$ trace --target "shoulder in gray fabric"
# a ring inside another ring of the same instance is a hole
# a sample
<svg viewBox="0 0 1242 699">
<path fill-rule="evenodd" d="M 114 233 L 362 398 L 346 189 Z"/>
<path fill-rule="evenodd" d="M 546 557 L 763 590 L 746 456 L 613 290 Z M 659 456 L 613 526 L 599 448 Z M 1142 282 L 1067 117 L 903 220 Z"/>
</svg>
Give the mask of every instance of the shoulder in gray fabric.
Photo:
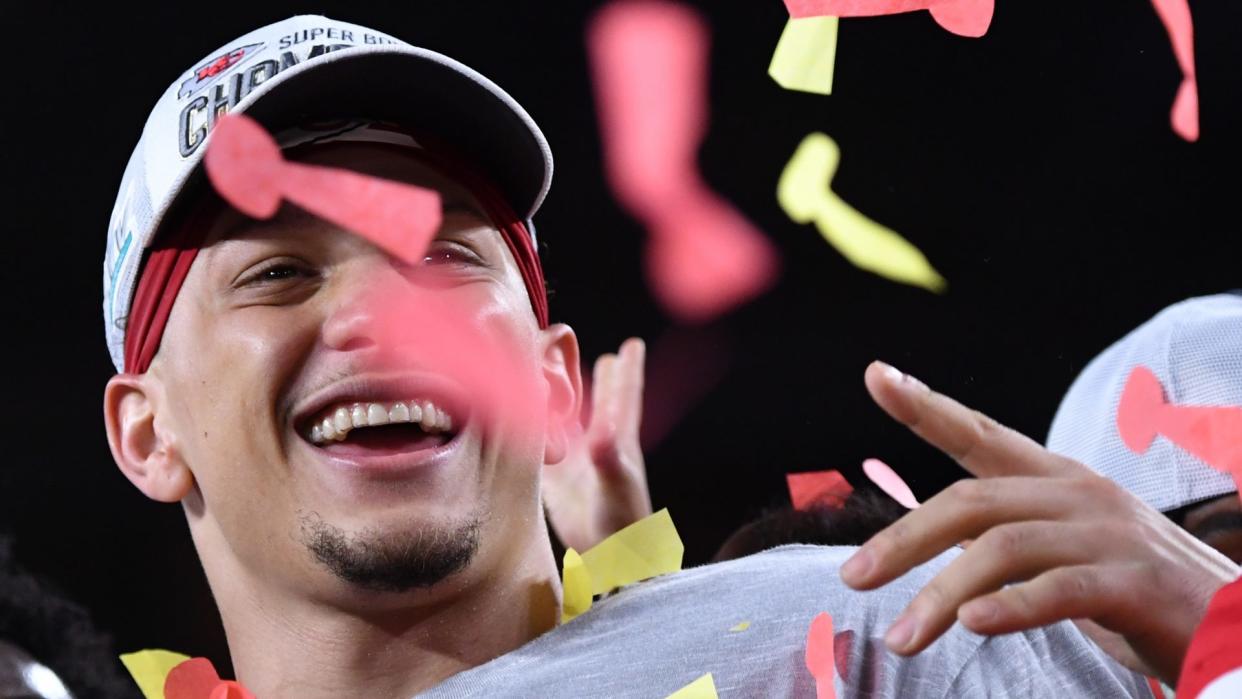
<svg viewBox="0 0 1242 699">
<path fill-rule="evenodd" d="M 1171 403 L 1202 406 L 1242 405 L 1242 297 L 1234 293 L 1188 299 L 1168 307 L 1121 339 L 1091 361 L 1072 384 L 1055 415 L 1046 444 L 1051 451 L 1076 459 L 1110 478 L 1154 508 L 1164 512 L 1237 490 L 1232 478 L 1159 436 L 1142 455 L 1130 451 L 1122 441 L 1116 425 L 1116 412 L 1125 383 L 1134 367 L 1144 365 L 1158 377 Z"/>
<path fill-rule="evenodd" d="M 906 659 L 887 652 L 882 634 L 920 588 L 957 554 L 949 552 L 879 590 L 860 594 L 839 581 L 838 569 L 854 548 L 793 545 L 731 561 L 691 569 L 632 586 L 600 602 L 582 616 L 489 663 L 457 675 L 420 696 L 424 699 L 498 697 L 662 699 L 710 671 L 720 699 L 760 697 L 815 697 L 814 681 L 804 664 L 805 636 L 812 620 L 819 612 L 830 612 L 834 621 L 838 697 L 1150 697 L 1144 679 L 1113 663 L 1068 623 L 987 639 L 956 627 L 920 655 Z M 742 622 L 750 622 L 744 631 L 730 631 Z"/>
</svg>

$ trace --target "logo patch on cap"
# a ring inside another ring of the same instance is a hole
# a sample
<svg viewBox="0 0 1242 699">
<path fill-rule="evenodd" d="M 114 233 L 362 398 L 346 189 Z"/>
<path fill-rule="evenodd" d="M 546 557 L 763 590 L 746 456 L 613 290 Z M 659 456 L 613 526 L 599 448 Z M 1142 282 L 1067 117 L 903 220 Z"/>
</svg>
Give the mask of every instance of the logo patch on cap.
<svg viewBox="0 0 1242 699">
<path fill-rule="evenodd" d="M 229 72 L 230 69 L 240 64 L 256 53 L 264 44 L 260 42 L 240 47 L 226 52 L 210 60 L 194 70 L 192 75 L 182 83 L 178 92 L 178 99 L 185 99 L 212 85 Z"/>
<path fill-rule="evenodd" d="M 229 111 L 259 85 L 292 66 L 337 50 L 372 44 L 396 43 L 394 39 L 375 33 L 358 31 L 338 26 L 324 26 L 303 29 L 281 37 L 273 47 L 280 55 L 250 65 L 244 71 L 239 67 L 264 50 L 264 42 L 249 44 L 221 53 L 195 69 L 181 85 L 177 93 L 178 101 L 186 103 L 179 112 L 178 137 L 179 154 L 183 158 L 189 158 L 195 153 L 221 116 Z"/>
</svg>

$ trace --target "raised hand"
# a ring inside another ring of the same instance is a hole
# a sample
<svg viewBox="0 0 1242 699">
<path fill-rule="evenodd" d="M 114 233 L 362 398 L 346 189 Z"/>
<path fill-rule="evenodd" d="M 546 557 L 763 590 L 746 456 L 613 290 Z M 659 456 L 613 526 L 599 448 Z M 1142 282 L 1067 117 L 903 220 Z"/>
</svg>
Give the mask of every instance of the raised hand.
<svg viewBox="0 0 1242 699">
<path fill-rule="evenodd" d="M 879 587 L 963 540 L 975 540 L 916 596 L 886 634 L 886 644 L 895 652 L 908 655 L 921 651 L 957 621 L 981 635 L 1008 633 L 1068 619 L 1090 620 L 1082 627 L 1119 661 L 1150 671 L 1175 685 L 1182 657 L 1213 593 L 1240 574 L 1237 566 L 1108 479 L 1102 478 L 1080 463 L 1047 451 L 1038 443 L 876 361 L 865 372 L 868 391 L 884 411 L 954 459 L 977 478 L 958 481 L 871 539 L 841 568 L 842 581 L 859 590 Z"/>
<path fill-rule="evenodd" d="M 620 529 L 651 514 L 653 510 L 648 490 L 643 456 L 639 441 L 644 381 L 645 345 L 640 339 L 632 338 L 622 344 L 618 354 L 605 354 L 597 360 L 593 371 L 591 417 L 584 433 L 579 435 L 565 460 L 545 468 L 542 485 L 544 499 L 554 532 L 565 546 L 585 551 Z"/>
</svg>

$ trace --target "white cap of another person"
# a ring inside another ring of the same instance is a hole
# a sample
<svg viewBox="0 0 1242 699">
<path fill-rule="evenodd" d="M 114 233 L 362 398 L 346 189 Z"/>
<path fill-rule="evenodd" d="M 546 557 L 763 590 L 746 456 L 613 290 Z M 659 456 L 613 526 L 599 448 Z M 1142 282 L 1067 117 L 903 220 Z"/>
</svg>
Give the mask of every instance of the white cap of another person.
<svg viewBox="0 0 1242 699">
<path fill-rule="evenodd" d="M 450 57 L 405 43 L 368 27 L 307 14 L 270 24 L 225 44 L 186 70 L 168 87 L 151 112 L 125 170 L 110 221 L 104 267 L 104 315 L 109 352 L 118 371 L 122 371 L 126 322 L 143 257 L 177 198 L 203 177 L 201 165 L 212 128 L 224 112 L 245 112 L 273 133 L 311 123 L 365 119 L 411 127 L 451 146 L 492 181 L 534 235 L 531 220 L 550 187 L 553 165 L 549 145 L 535 122 L 513 98 L 487 78 Z"/>
<path fill-rule="evenodd" d="M 1122 390 L 1133 368 L 1143 365 L 1152 371 L 1164 387 L 1166 400 L 1174 404 L 1198 406 L 1242 406 L 1242 294 L 1236 292 L 1188 299 L 1165 309 L 1094 358 L 1075 380 L 1056 413 L 1047 441 L 1049 450 L 1078 460 L 1124 487 L 1155 509 L 1166 512 L 1238 490 L 1230 474 L 1215 469 L 1163 437 L 1157 437 L 1147 451 L 1139 455 L 1126 447 L 1117 428 L 1116 415 Z"/>
</svg>

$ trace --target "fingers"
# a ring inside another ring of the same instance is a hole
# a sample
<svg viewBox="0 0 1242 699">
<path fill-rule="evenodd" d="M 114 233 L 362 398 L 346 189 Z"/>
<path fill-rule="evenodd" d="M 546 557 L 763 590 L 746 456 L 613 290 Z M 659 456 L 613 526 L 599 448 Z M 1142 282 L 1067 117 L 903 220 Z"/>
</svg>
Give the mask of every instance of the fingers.
<svg viewBox="0 0 1242 699">
<path fill-rule="evenodd" d="M 1067 618 L 1104 616 L 1103 612 L 1115 610 L 1129 595 L 1123 588 L 1122 578 L 1103 574 L 1104 569 L 1098 566 L 1078 565 L 1050 570 L 1027 582 L 1009 587 L 972 601 L 959 609 L 959 618 L 968 629 L 985 634 L 1000 634 L 1050 624 Z"/>
<path fill-rule="evenodd" d="M 969 550 L 957 557 L 923 588 L 893 625 L 885 639 L 891 650 L 904 654 L 916 653 L 924 649 L 952 626 L 959 616 L 959 608 L 977 598 L 997 590 L 1006 584 L 1031 577 L 1053 568 L 1083 564 L 1099 558 L 1099 547 L 1109 545 L 1093 535 L 1095 528 L 1090 524 L 1031 521 L 1003 525 L 989 530 L 973 543 Z"/>
<path fill-rule="evenodd" d="M 588 430 L 588 445 L 592 459 L 601 475 L 606 479 L 623 477 L 627 455 L 630 460 L 641 459 L 641 449 L 638 442 L 641 419 L 644 376 L 645 346 L 641 339 L 631 338 L 623 343 L 617 355 L 608 354 L 600 357 L 595 364 L 592 402 L 593 412 Z"/>
<path fill-rule="evenodd" d="M 614 370 L 616 414 L 619 433 L 625 437 L 637 440 L 642 418 L 646 345 L 640 338 L 631 338 L 622 343 Z"/>
<path fill-rule="evenodd" d="M 1077 463 L 1049 452 L 1036 442 L 996 422 L 982 413 L 968 408 L 948 397 L 932 391 L 919 381 L 881 362 L 873 362 L 865 372 L 865 384 L 876 403 L 892 417 L 908 427 L 919 436 L 951 457 L 975 476 L 1019 475 L 1038 476 L 1071 475 L 1091 471 Z"/>
<path fill-rule="evenodd" d="M 610 431 L 615 423 L 615 416 L 611 414 L 612 403 L 611 398 L 612 394 L 613 368 L 617 360 L 617 355 L 609 353 L 600 356 L 596 361 L 593 369 L 591 391 L 591 414 L 588 426 L 588 434 L 594 439 L 599 431 Z"/>
<path fill-rule="evenodd" d="M 1030 520 L 1047 522 L 1072 518 L 1083 513 L 1118 511 L 1129 496 L 1114 483 L 1093 474 L 1075 478 L 1043 478 L 1024 476 L 983 479 L 964 479 L 953 484 L 873 537 L 842 566 L 841 575 L 843 582 L 857 589 L 871 589 L 887 583 L 962 541 L 981 537 L 991 528 L 1008 523 Z"/>
</svg>

